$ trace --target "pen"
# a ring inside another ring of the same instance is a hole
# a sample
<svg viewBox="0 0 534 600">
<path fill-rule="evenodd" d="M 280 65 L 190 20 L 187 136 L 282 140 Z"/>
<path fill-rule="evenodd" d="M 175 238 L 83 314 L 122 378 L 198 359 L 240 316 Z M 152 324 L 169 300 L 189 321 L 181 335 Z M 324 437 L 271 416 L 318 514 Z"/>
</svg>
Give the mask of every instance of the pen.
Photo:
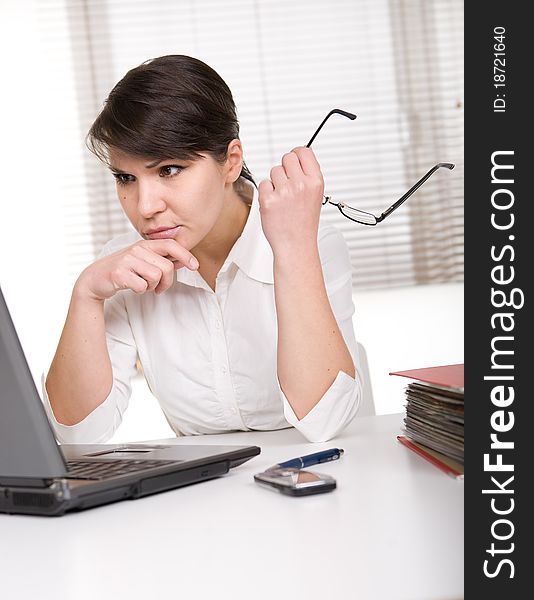
<svg viewBox="0 0 534 600">
<path fill-rule="evenodd" d="M 294 468 L 301 469 L 313 465 L 339 459 L 345 451 L 339 448 L 332 448 L 330 449 L 307 455 L 299 457 L 274 465 L 271 469 L 284 468 Z"/>
</svg>

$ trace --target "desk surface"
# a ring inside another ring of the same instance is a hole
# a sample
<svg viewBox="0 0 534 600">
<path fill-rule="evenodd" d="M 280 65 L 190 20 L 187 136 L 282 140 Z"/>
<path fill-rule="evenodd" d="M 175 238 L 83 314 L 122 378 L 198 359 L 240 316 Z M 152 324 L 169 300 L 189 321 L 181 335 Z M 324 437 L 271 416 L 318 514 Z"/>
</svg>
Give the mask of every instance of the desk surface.
<svg viewBox="0 0 534 600">
<path fill-rule="evenodd" d="M 262 453 L 221 478 L 133 501 L 125 501 L 58 518 L 0 515 L 0 566 L 3 596 L 7 597 L 70 600 L 165 598 L 254 600 L 271 599 L 451 600 L 463 597 L 463 483 L 452 479 L 396 442 L 402 415 L 356 418 L 341 436 L 324 444 L 308 444 L 294 428 L 273 432 L 252 432 L 172 439 L 169 443 L 200 444 L 260 445 Z M 330 493 L 299 498 L 289 497 L 257 485 L 252 475 L 280 461 L 337 445 L 346 451 L 340 460 L 310 468 L 336 477 L 338 488 Z"/>
</svg>

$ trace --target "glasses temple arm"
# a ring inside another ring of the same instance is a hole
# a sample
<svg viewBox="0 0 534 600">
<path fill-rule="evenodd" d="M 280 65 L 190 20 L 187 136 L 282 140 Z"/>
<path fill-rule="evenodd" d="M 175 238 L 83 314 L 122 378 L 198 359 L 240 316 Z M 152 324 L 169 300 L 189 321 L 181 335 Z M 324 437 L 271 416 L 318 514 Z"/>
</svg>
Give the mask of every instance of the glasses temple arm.
<svg viewBox="0 0 534 600">
<path fill-rule="evenodd" d="M 430 178 L 432 174 L 440 168 L 447 168 L 451 170 L 456 166 L 452 163 L 438 163 L 433 167 L 411 188 L 398 200 L 391 206 L 387 209 L 377 218 L 377 222 L 381 221 L 385 218 L 392 212 L 395 210 L 404 202 L 416 191 Z"/>
<path fill-rule="evenodd" d="M 348 118 L 352 120 L 356 119 L 356 115 L 340 109 L 332 109 L 327 115 L 317 129 L 309 141 L 306 145 L 306 147 L 310 147 L 312 143 L 328 119 L 334 114 L 339 114 Z"/>
</svg>

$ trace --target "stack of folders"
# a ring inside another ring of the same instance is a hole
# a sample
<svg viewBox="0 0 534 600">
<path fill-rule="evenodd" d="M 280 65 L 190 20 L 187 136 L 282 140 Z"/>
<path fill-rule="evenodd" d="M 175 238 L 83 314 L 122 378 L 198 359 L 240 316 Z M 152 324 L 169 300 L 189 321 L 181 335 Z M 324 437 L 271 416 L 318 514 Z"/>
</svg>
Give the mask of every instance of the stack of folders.
<svg viewBox="0 0 534 600">
<path fill-rule="evenodd" d="M 408 384 L 405 391 L 406 397 L 406 414 L 404 420 L 404 435 L 396 436 L 400 442 L 448 474 L 459 479 L 463 479 L 464 473 L 464 364 L 454 364 L 413 370 L 393 372 L 389 374 L 410 378 L 415 381 Z"/>
</svg>

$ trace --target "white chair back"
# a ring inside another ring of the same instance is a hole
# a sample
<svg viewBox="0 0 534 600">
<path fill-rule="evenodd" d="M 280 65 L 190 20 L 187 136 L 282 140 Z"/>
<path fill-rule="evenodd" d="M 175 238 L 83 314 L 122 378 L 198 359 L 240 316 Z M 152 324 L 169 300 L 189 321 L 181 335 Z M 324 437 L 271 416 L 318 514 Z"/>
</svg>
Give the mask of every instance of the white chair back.
<svg viewBox="0 0 534 600">
<path fill-rule="evenodd" d="M 359 372 L 362 379 L 362 388 L 363 392 L 361 404 L 355 417 L 371 416 L 376 414 L 373 396 L 370 374 L 369 370 L 367 353 L 363 345 L 359 342 L 357 342 L 358 362 Z"/>
</svg>

